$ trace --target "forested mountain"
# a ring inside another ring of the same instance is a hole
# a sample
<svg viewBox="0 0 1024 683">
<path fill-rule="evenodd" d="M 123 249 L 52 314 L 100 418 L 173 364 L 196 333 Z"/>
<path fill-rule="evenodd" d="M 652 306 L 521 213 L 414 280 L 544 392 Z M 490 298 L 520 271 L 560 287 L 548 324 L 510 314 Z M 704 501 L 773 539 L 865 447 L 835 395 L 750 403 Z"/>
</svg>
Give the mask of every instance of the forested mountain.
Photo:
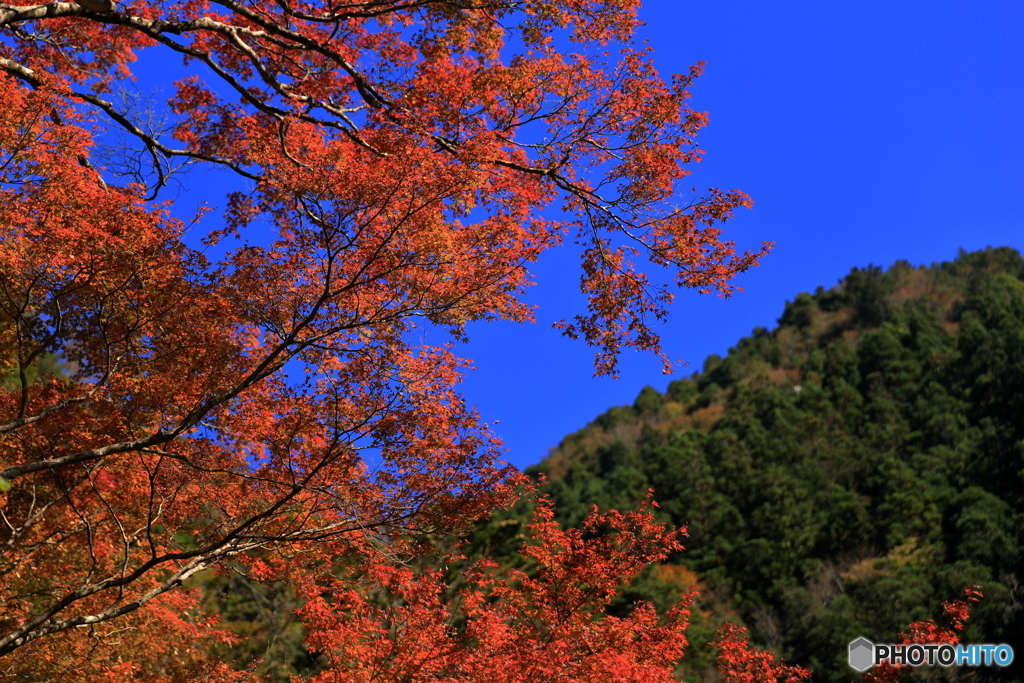
<svg viewBox="0 0 1024 683">
<path fill-rule="evenodd" d="M 985 596 L 974 611 L 964 642 L 1014 644 L 1019 663 L 1008 670 L 986 672 L 985 677 L 1020 681 L 1024 648 L 1024 570 L 1021 553 L 1024 498 L 1024 259 L 1010 248 L 960 254 L 956 261 L 920 268 L 901 261 L 890 268 L 855 269 L 835 287 L 799 295 L 786 306 L 774 330 L 756 329 L 722 357 L 709 356 L 702 371 L 670 383 L 665 393 L 645 386 L 632 406 L 614 407 L 565 440 L 530 473 L 549 478 L 543 490 L 553 498 L 562 521 L 576 524 L 592 505 L 629 510 L 652 488 L 664 519 L 689 531 L 687 550 L 625 592 L 621 608 L 642 597 L 664 605 L 695 581 L 701 592 L 691 633 L 695 655 L 719 621 L 740 620 L 751 628 L 755 639 L 814 671 L 816 681 L 849 681 L 857 676 L 846 664 L 847 643 L 861 635 L 878 642 L 894 642 L 910 621 L 941 617 L 941 602 L 956 598 L 966 584 L 981 584 Z M 509 519 L 481 531 L 480 543 L 508 552 L 516 525 Z M 697 679 L 709 660 L 687 657 L 687 679 Z"/>
</svg>

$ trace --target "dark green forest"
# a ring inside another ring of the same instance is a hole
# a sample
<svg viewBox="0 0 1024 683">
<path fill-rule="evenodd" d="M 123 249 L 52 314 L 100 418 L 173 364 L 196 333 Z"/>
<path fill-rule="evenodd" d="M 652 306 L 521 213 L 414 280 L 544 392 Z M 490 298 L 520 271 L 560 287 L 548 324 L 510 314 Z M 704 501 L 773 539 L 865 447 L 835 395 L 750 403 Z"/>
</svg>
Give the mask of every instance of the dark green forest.
<svg viewBox="0 0 1024 683">
<path fill-rule="evenodd" d="M 684 678 L 699 681 L 713 662 L 703 647 L 719 622 L 728 620 L 748 625 L 756 641 L 813 670 L 814 680 L 836 682 L 859 678 L 846 664 L 847 643 L 862 635 L 876 642 L 895 642 L 911 621 L 942 617 L 941 602 L 960 597 L 964 585 L 980 584 L 985 597 L 974 609 L 963 642 L 1012 644 L 1018 653 L 1017 666 L 973 675 L 974 679 L 1021 680 L 1024 651 L 1024 570 L 1021 553 L 1024 504 L 1024 259 L 1010 248 L 962 254 L 954 261 L 921 268 L 902 261 L 889 268 L 855 268 L 835 287 L 802 294 L 786 304 L 774 330 L 756 328 L 724 357 L 710 356 L 699 373 L 671 382 L 664 392 L 645 386 L 631 406 L 615 406 L 572 435 L 529 473 L 548 477 L 542 490 L 554 499 L 562 522 L 575 525 L 594 504 L 602 508 L 632 508 L 652 488 L 664 520 L 688 530 L 687 550 L 624 591 L 617 607 L 625 611 L 639 598 L 665 607 L 693 583 L 700 589 Z M 514 552 L 515 516 L 479 530 L 480 551 Z"/>
</svg>

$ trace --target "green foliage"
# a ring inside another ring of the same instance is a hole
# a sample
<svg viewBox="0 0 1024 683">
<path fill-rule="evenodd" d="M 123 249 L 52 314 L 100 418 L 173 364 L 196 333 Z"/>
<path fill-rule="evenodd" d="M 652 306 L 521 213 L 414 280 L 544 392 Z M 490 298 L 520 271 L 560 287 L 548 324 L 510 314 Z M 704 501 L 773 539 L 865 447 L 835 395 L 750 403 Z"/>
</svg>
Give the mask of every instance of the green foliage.
<svg viewBox="0 0 1024 683">
<path fill-rule="evenodd" d="M 845 662 L 846 643 L 858 636 L 892 642 L 911 621 L 932 617 L 968 583 L 979 583 L 986 594 L 966 635 L 974 642 L 1008 642 L 1024 653 L 1024 573 L 1021 531 L 1024 520 L 1024 258 L 1009 248 L 963 253 L 955 261 L 918 269 L 902 261 L 890 268 L 854 269 L 836 288 L 800 295 L 788 302 L 775 330 L 757 329 L 723 357 L 709 356 L 701 373 L 671 383 L 664 395 L 646 386 L 631 407 L 615 407 L 572 436 L 531 472 L 549 476 L 544 490 L 554 498 L 562 522 L 577 523 L 591 506 L 629 508 L 653 487 L 664 519 L 689 530 L 688 550 L 673 560 L 700 577 L 699 623 L 739 619 L 751 627 L 756 638 L 794 662 L 814 669 L 816 681 L 849 681 L 853 674 Z M 641 599 L 664 604 L 681 589 L 651 572 L 624 590 L 615 610 Z M 1003 680 L 1020 680 L 1021 665 L 995 673 Z M 692 635 L 694 653 L 702 647 L 699 625 Z"/>
<path fill-rule="evenodd" d="M 634 409 L 639 416 L 655 413 L 662 407 L 662 395 L 654 388 L 650 386 L 645 386 L 634 403 Z"/>
<path fill-rule="evenodd" d="M 24 384 L 29 385 L 34 383 L 40 378 L 49 376 L 63 378 L 67 376 L 67 370 L 57 354 L 47 353 L 37 356 L 24 366 Z M 6 357 L 0 354 L 0 391 L 12 391 L 19 390 L 22 385 L 22 380 L 16 359 Z"/>
<path fill-rule="evenodd" d="M 303 604 L 291 587 L 280 581 L 259 581 L 239 573 L 217 574 L 207 571 L 189 581 L 188 587 L 203 589 L 205 611 L 218 614 L 224 626 L 237 637 L 233 644 L 215 644 L 213 652 L 217 659 L 231 664 L 235 669 L 251 671 L 263 681 L 270 683 L 287 683 L 297 676 L 308 676 L 324 669 L 325 662 L 321 657 L 309 651 L 304 642 L 305 630 L 295 611 Z"/>
</svg>

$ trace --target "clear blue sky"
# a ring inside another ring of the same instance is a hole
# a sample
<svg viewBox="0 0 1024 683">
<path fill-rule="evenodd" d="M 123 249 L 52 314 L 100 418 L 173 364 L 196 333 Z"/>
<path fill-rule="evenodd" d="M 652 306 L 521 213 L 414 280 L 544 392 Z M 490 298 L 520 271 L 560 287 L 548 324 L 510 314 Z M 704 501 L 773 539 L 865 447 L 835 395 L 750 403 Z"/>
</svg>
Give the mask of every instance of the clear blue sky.
<svg viewBox="0 0 1024 683">
<path fill-rule="evenodd" d="M 922 265 L 954 258 L 959 250 L 1008 245 L 1024 251 L 1024 1 L 860 0 L 853 2 L 797 0 L 647 0 L 641 16 L 648 24 L 644 30 L 662 74 L 683 72 L 700 60 L 708 65 L 692 89 L 694 108 L 709 111 L 711 124 L 699 138 L 707 156 L 692 177 L 694 187 L 739 188 L 752 196 L 756 205 L 727 224 L 727 233 L 743 248 L 755 248 L 764 240 L 776 242 L 775 251 L 761 265 L 738 280 L 746 291 L 728 300 L 681 291 L 671 320 L 661 331 L 670 357 L 691 363 L 676 376 L 699 369 L 708 353 L 722 354 L 757 325 L 772 328 L 786 300 L 820 285 L 831 287 L 854 266 L 889 265 L 900 258 Z M 471 327 L 471 343 L 460 351 L 477 365 L 464 384 L 465 395 L 506 443 L 508 460 L 521 468 L 537 462 L 565 436 L 613 405 L 631 403 L 645 384 L 664 390 L 671 378 L 661 374 L 658 359 L 630 352 L 623 358 L 621 379 L 593 378 L 593 349 L 560 337 L 549 325 L 583 311 L 584 301 L 578 290 L 578 266 L 571 254 L 556 251 L 537 264 L 537 282 L 526 298 L 539 306 L 536 325 L 480 324 Z M 145 68 L 167 73 L 167 59 L 143 54 Z M 178 215 L 190 215 L 195 195 L 181 194 Z"/>
<path fill-rule="evenodd" d="M 695 61 L 707 62 L 706 73 L 692 88 L 694 108 L 709 111 L 711 124 L 700 137 L 707 159 L 695 169 L 694 186 L 742 189 L 756 202 L 725 227 L 740 246 L 755 247 L 764 239 L 776 242 L 775 252 L 739 281 L 745 292 L 725 301 L 681 291 L 672 319 L 662 330 L 669 355 L 690 363 L 684 374 L 700 368 L 707 354 L 722 353 L 757 326 L 773 327 L 785 300 L 819 285 L 832 286 L 853 266 L 888 265 L 901 258 L 920 265 L 954 258 L 958 250 L 1007 245 L 1024 251 L 1024 2 L 1017 0 L 858 2 L 647 0 L 642 15 L 661 73 L 683 72 Z M 581 310 L 575 264 L 569 254 L 551 254 L 537 268 L 538 284 L 527 297 L 539 306 L 537 326 L 485 324 L 471 328 L 472 343 L 462 352 L 475 360 L 477 370 L 465 381 L 465 394 L 506 442 L 508 461 L 522 467 L 535 463 L 564 437 L 613 405 L 631 403 L 644 384 L 663 390 L 669 381 L 654 358 L 627 353 L 619 380 L 592 378 L 592 350 L 559 337 L 549 324 Z"/>
</svg>

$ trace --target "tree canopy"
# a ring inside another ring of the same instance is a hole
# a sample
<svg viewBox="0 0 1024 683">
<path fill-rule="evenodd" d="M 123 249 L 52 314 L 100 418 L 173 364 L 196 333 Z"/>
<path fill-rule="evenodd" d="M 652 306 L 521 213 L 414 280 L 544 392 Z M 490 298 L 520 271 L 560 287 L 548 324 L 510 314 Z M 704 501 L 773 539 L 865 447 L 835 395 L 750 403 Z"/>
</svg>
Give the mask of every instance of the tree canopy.
<svg viewBox="0 0 1024 683">
<path fill-rule="evenodd" d="M 216 572 L 254 582 L 286 581 L 303 598 L 308 638 L 327 664 L 319 680 L 432 680 L 453 675 L 495 681 L 495 665 L 512 681 L 560 671 L 589 680 L 664 680 L 682 646 L 685 605 L 663 623 L 649 610 L 603 620 L 601 606 L 617 581 L 676 547 L 676 537 L 642 512 L 594 518 L 611 542 L 556 529 L 544 514 L 533 525 L 544 576 L 494 578 L 483 563 L 466 577 L 457 601 L 442 600 L 444 557 L 437 542 L 517 498 L 523 479 L 499 461 L 500 445 L 456 391 L 467 364 L 444 343 L 422 343 L 418 329 L 440 329 L 461 340 L 468 321 L 532 318 L 520 297 L 539 254 L 569 241 L 579 244 L 588 310 L 558 327 L 595 347 L 597 372 L 613 374 L 622 347 L 661 352 L 652 322 L 666 315 L 672 279 L 681 286 L 728 295 L 732 276 L 755 264 L 768 247 L 740 254 L 722 237 L 720 223 L 751 200 L 739 191 L 682 192 L 681 183 L 702 153 L 694 139 L 707 117 L 687 107 L 688 87 L 700 70 L 662 80 L 647 49 L 634 41 L 638 0 L 372 0 L 346 3 L 179 0 L 157 2 L 0 3 L 0 335 L 5 388 L 0 400 L 0 664 L 8 674 L 40 679 L 229 680 L 255 675 L 212 658 L 211 640 L 230 646 L 237 636 L 204 611 L 194 586 Z M 226 214 L 182 221 L 161 193 L 174 178 L 198 166 L 223 169 L 251 187 L 228 196 Z M 578 591 L 544 593 L 545 583 L 580 565 L 593 569 Z M 167 101 L 151 103 L 131 93 L 169 75 Z M 166 69 L 135 71 L 139 53 L 158 55 Z M 538 638 L 551 646 L 550 660 L 530 664 Z M 667 271 L 670 280 L 645 275 L 638 262 Z"/>
</svg>

